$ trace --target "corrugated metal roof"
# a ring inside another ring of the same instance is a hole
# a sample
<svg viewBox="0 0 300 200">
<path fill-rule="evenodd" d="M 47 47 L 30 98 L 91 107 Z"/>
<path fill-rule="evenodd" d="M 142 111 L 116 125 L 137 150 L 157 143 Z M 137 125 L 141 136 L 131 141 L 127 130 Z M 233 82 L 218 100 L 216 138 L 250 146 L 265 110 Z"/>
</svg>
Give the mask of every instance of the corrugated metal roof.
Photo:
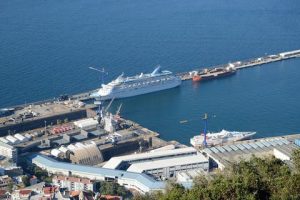
<svg viewBox="0 0 300 200">
<path fill-rule="evenodd" d="M 288 140 L 284 139 L 282 139 L 282 142 L 285 144 L 290 144 L 290 142 Z"/>
<path fill-rule="evenodd" d="M 215 148 L 217 147 L 213 147 L 209 149 L 215 153 L 219 153 L 219 151 Z"/>
<path fill-rule="evenodd" d="M 274 142 L 278 145 L 283 145 L 283 142 L 279 139 L 275 139 Z"/>
<path fill-rule="evenodd" d="M 255 149 L 259 148 L 258 147 L 255 143 L 248 143 L 249 145 Z"/>
<path fill-rule="evenodd" d="M 239 150 L 238 149 L 235 145 L 230 145 L 229 147 L 235 151 Z"/>
<path fill-rule="evenodd" d="M 174 158 L 161 159 L 153 161 L 141 162 L 135 163 L 130 166 L 127 170 L 127 171 L 132 172 L 136 172 L 141 173 L 148 170 L 164 168 L 175 166 L 185 165 L 189 165 L 193 164 L 202 163 L 208 162 L 208 159 L 201 154 L 196 155 L 186 156 Z"/>
<path fill-rule="evenodd" d="M 255 144 L 261 148 L 265 148 L 265 145 L 261 142 L 256 142 Z"/>
<path fill-rule="evenodd" d="M 260 142 L 264 144 L 264 146 L 268 147 L 272 145 L 268 142 L 264 140 L 260 140 L 262 141 Z"/>
<path fill-rule="evenodd" d="M 245 143 L 241 145 L 243 145 L 246 149 L 251 149 L 252 148 L 249 144 Z"/>
<path fill-rule="evenodd" d="M 205 151 L 203 152 L 205 152 L 209 154 L 213 152 L 208 148 L 207 148 L 203 150 Z"/>
<path fill-rule="evenodd" d="M 244 150 L 245 148 L 243 145 L 239 144 L 235 145 L 241 150 Z"/>
<path fill-rule="evenodd" d="M 275 141 L 271 140 L 267 142 L 269 142 L 272 146 L 277 146 L 277 143 Z"/>
<path fill-rule="evenodd" d="M 218 150 L 223 153 L 223 152 L 227 151 L 222 147 L 221 146 L 216 148 L 218 149 Z"/>
<path fill-rule="evenodd" d="M 228 145 L 222 147 L 227 150 L 229 152 L 233 151 L 232 150 Z"/>
</svg>

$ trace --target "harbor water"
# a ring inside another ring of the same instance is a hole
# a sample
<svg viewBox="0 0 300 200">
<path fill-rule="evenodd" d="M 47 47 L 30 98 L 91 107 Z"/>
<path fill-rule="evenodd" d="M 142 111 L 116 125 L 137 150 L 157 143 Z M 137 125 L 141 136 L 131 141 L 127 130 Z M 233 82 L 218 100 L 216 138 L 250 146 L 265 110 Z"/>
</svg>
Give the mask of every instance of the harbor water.
<svg viewBox="0 0 300 200">
<path fill-rule="evenodd" d="M 105 67 L 109 73 L 105 78 L 105 83 L 123 72 L 127 75 L 149 72 L 158 64 L 174 72 L 179 72 L 271 54 L 300 48 L 300 11 L 300 2 L 296 0 L 288 0 L 283 2 L 278 0 L 252 1 L 247 2 L 235 0 L 230 2 L 219 0 L 206 1 L 154 0 L 125 0 L 121 1 L 109 0 L 73 1 L 69 0 L 57 1 L 10 0 L 0 2 L 0 107 L 6 107 L 55 97 L 65 93 L 72 94 L 93 89 L 100 86 L 99 74 L 87 67 Z M 299 82 L 300 72 L 300 58 L 297 58 L 238 71 L 235 75 L 217 80 L 194 84 L 190 81 L 184 82 L 180 87 L 165 91 L 115 101 L 112 107 L 112 111 L 122 102 L 122 115 L 160 133 L 163 139 L 176 140 L 187 144 L 190 137 L 201 132 L 203 125 L 201 118 L 206 111 L 211 117 L 208 123 L 210 131 L 219 131 L 223 129 L 241 131 L 257 131 L 256 137 L 273 136 L 300 132 L 300 86 Z M 187 119 L 186 123 L 179 122 Z"/>
</svg>

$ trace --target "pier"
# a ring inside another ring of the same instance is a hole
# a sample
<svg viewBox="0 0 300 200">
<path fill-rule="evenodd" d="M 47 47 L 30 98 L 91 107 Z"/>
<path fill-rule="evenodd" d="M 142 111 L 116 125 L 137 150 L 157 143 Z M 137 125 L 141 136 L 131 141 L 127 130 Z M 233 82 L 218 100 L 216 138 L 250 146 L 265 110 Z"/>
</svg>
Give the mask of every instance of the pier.
<svg viewBox="0 0 300 200">
<path fill-rule="evenodd" d="M 268 55 L 261 57 L 239 61 L 231 62 L 227 64 L 222 64 L 214 66 L 208 67 L 206 68 L 209 69 L 224 69 L 228 67 L 233 67 L 237 70 L 245 69 L 246 68 L 259 66 L 265 64 L 286 60 L 288 59 L 300 57 L 300 50 L 294 50 L 296 51 L 291 51 L 279 53 L 274 55 Z M 203 70 L 204 69 L 196 69 L 191 71 L 187 72 L 178 73 L 177 76 L 179 76 L 183 81 L 192 79 L 195 72 L 199 72 Z"/>
<path fill-rule="evenodd" d="M 57 119 L 63 120 L 66 118 L 75 120 L 76 116 L 87 116 L 86 111 L 88 109 L 93 109 L 97 107 L 94 105 L 88 105 L 81 108 L 82 101 L 86 101 L 91 100 L 90 94 L 98 90 L 92 90 L 85 92 L 81 93 L 72 95 L 63 95 L 59 98 L 55 98 L 23 105 L 13 106 L 12 110 L 16 111 L 16 113 L 23 111 L 25 112 L 35 110 L 32 108 L 36 108 L 36 113 L 40 113 L 40 116 L 30 117 L 21 122 L 16 121 L 9 116 L 0 117 L 0 132 L 7 132 L 7 130 L 26 131 L 23 127 L 27 127 L 27 129 L 41 127 L 47 122 L 47 124 L 51 123 L 55 123 Z M 201 81 L 203 81 L 204 76 L 210 76 L 210 79 L 218 78 L 220 73 L 221 74 L 229 68 L 231 68 L 235 71 L 251 67 L 260 66 L 264 64 L 300 57 L 300 48 L 299 50 L 284 52 L 272 55 L 268 55 L 261 57 L 240 61 L 230 62 L 230 63 L 207 67 L 206 69 L 200 68 L 187 72 L 177 73 L 176 76 L 180 77 L 183 81 L 187 80 L 191 80 L 195 74 L 199 74 L 202 78 Z M 55 110 L 51 114 L 50 110 L 44 110 L 50 107 L 52 104 L 54 108 L 60 108 L 63 110 Z M 62 105 L 64 104 L 61 98 L 69 99 L 69 105 Z M 24 126 L 24 123 L 31 123 L 32 126 Z M 28 113 L 27 114 L 34 115 L 34 112 Z M 2 109 L 4 112 L 10 109 Z M 36 122 L 37 120 L 41 120 L 37 123 Z"/>
<path fill-rule="evenodd" d="M 207 67 L 205 68 L 209 70 L 218 69 L 225 69 L 228 67 L 233 67 L 237 70 L 239 70 L 247 68 L 259 66 L 270 63 L 275 62 L 281 61 L 289 59 L 296 58 L 300 57 L 300 48 L 299 50 L 289 51 L 271 55 L 266 55 L 262 57 L 254 58 L 241 61 L 236 61 L 225 64 L 216 65 L 214 66 Z M 204 70 L 202 69 L 204 68 L 200 69 L 201 68 L 190 71 L 177 73 L 176 76 L 180 77 L 182 81 L 191 80 L 196 72 L 200 72 Z M 78 94 L 72 96 L 72 99 L 76 99 L 84 101 L 90 99 L 89 93 L 90 94 L 96 91 L 97 90 L 93 90 L 91 91 Z"/>
</svg>

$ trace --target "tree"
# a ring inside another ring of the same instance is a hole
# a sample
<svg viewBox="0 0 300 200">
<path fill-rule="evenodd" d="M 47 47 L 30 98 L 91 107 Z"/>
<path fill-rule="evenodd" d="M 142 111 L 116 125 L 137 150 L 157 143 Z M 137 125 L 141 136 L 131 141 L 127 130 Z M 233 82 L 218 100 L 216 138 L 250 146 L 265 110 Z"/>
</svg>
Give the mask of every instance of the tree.
<svg viewBox="0 0 300 200">
<path fill-rule="evenodd" d="M 193 187 L 190 189 L 186 189 L 176 183 L 172 183 L 167 186 L 165 192 L 155 196 L 151 199 L 166 200 L 172 199 L 187 200 L 202 199 L 200 200 L 221 199 L 223 200 L 228 199 L 247 199 L 251 200 L 258 199 L 300 199 L 300 149 L 294 153 L 293 158 L 296 170 L 294 172 L 282 161 L 273 157 L 269 157 L 261 158 L 253 157 L 248 161 L 241 161 L 240 163 L 236 163 L 222 173 L 215 174 L 211 179 L 204 176 L 200 176 L 195 179 Z M 138 196 L 135 198 L 141 200 L 149 198 L 149 194 L 142 196 Z"/>
<path fill-rule="evenodd" d="M 13 190 L 14 186 L 13 182 L 9 182 L 7 187 L 9 192 L 11 193 Z"/>
<path fill-rule="evenodd" d="M 23 175 L 25 176 L 22 176 L 22 183 L 23 183 L 25 187 L 30 186 L 30 184 L 29 177 L 27 175 Z"/>
<path fill-rule="evenodd" d="M 297 150 L 294 150 L 292 157 L 295 168 L 295 171 L 298 173 L 300 173 L 300 149 L 295 149 Z"/>
<path fill-rule="evenodd" d="M 114 182 L 101 182 L 100 185 L 100 194 L 103 194 L 106 195 L 108 194 L 113 195 L 126 196 L 130 193 L 125 189 L 125 187 L 118 184 Z"/>
</svg>

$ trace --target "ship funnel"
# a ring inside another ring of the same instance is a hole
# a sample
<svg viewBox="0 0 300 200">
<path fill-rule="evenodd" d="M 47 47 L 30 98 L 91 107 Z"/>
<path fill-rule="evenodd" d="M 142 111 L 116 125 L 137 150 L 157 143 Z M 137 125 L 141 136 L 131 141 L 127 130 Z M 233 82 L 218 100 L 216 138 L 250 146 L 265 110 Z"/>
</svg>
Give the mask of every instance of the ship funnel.
<svg viewBox="0 0 300 200">
<path fill-rule="evenodd" d="M 158 65 L 151 74 L 152 76 L 160 73 L 161 71 L 161 67 L 162 66 Z"/>
</svg>

